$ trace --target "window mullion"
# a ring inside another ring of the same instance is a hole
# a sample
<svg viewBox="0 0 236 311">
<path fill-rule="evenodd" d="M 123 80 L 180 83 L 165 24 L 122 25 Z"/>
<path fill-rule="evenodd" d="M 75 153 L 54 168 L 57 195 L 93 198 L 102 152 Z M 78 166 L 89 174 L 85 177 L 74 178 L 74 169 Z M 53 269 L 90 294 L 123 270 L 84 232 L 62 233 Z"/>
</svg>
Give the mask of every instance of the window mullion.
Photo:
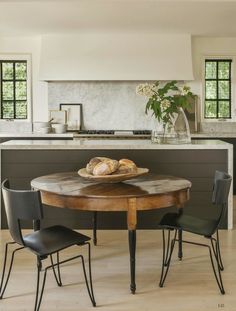
<svg viewBox="0 0 236 311">
<path fill-rule="evenodd" d="M 3 116 L 3 99 L 2 84 L 2 76 L 3 78 L 2 71 L 2 61 L 0 64 L 0 80 L 1 78 L 0 85 L 1 99 L 0 106 L 1 104 L 0 110 L 1 108 L 1 115 L 0 117 L 2 120 Z"/>
<path fill-rule="evenodd" d="M 231 93 L 231 62 L 229 62 L 229 108 L 230 118 L 232 118 L 232 113 L 231 100 L 232 102 Z"/>
<path fill-rule="evenodd" d="M 218 70 L 219 66 L 218 65 L 218 60 L 216 63 L 216 96 L 217 94 L 216 102 L 216 106 L 217 112 L 216 110 L 217 115 L 216 113 L 217 118 L 219 118 L 219 81 L 218 77 L 219 79 Z"/>
<path fill-rule="evenodd" d="M 14 61 L 13 66 L 13 107 L 14 111 L 13 109 L 14 115 L 14 119 L 16 119 L 16 91 L 15 87 L 16 89 L 15 74 L 15 64 L 16 64 Z"/>
</svg>

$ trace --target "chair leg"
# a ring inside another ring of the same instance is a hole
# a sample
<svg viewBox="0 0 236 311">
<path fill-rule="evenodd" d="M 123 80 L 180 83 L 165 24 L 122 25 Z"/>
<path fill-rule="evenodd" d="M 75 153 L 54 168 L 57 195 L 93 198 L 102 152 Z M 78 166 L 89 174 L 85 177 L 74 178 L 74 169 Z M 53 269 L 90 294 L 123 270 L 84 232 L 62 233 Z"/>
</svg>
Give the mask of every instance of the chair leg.
<svg viewBox="0 0 236 311">
<path fill-rule="evenodd" d="M 51 263 L 54 275 L 55 278 L 58 286 L 60 287 L 62 286 L 61 275 L 60 271 L 59 258 L 59 252 L 57 252 L 57 265 L 56 263 L 57 267 L 57 274 L 56 271 L 55 266 L 53 261 L 53 257 L 51 254 L 50 257 Z"/>
<path fill-rule="evenodd" d="M 160 279 L 159 284 L 160 287 L 164 287 L 163 286 L 169 270 L 171 259 L 175 244 L 177 232 L 177 230 L 175 230 L 174 237 L 171 241 L 171 244 L 170 241 L 170 230 L 168 230 L 167 246 L 166 248 L 165 235 L 165 231 L 163 228 L 162 232 L 163 242 L 163 253 L 162 268 L 161 275 Z"/>
<path fill-rule="evenodd" d="M 214 239 L 212 238 L 210 238 L 211 242 L 211 247 L 209 247 L 209 250 L 210 258 L 213 270 L 216 281 L 220 290 L 221 294 L 225 294 L 225 292 L 221 275 L 221 270 L 219 261 L 217 257 L 215 256 L 213 257 L 216 259 L 216 268 L 213 258 L 212 253 L 212 251 L 214 255 L 215 255 L 214 253 L 215 252 L 214 247 Z M 211 252 L 211 248 L 212 246 L 212 250 Z"/>
<path fill-rule="evenodd" d="M 40 276 L 42 268 L 42 263 L 40 259 L 38 257 L 37 268 L 37 284 L 36 291 L 35 304 L 34 311 L 39 311 L 41 304 L 46 281 L 48 266 L 46 269 L 45 267 L 44 275 L 41 288 L 41 293 L 39 289 L 40 285 Z"/>
<path fill-rule="evenodd" d="M 5 283 L 4 282 L 6 270 L 7 257 L 8 253 L 8 246 L 11 244 L 15 244 L 15 242 L 8 242 L 7 244 L 6 242 L 5 248 L 4 261 L 3 265 L 1 281 L 0 286 L 0 299 L 2 299 L 8 283 L 12 269 L 13 264 L 14 260 L 15 253 L 20 250 L 24 248 L 25 247 L 21 247 L 16 249 L 12 252 L 12 254 L 10 262 L 9 267 L 6 278 Z"/>
<path fill-rule="evenodd" d="M 42 266 L 41 261 L 38 260 L 37 267 L 37 284 L 36 289 L 35 304 L 34 311 L 38 310 L 37 309 L 38 301 L 39 288 L 40 280 L 40 274 L 41 268 Z"/>
<path fill-rule="evenodd" d="M 0 286 L 0 295 L 1 293 L 3 284 L 5 275 L 6 266 L 8 251 L 8 245 L 11 244 L 15 244 L 15 242 L 9 242 L 5 244 L 4 260 L 3 263 L 2 274 Z"/>
<path fill-rule="evenodd" d="M 183 243 L 187 243 L 189 244 L 196 245 L 200 246 L 207 247 L 209 251 L 210 259 L 212 267 L 216 281 L 221 293 L 224 294 L 225 294 L 225 292 L 221 275 L 221 271 L 220 266 L 218 259 L 218 258 L 215 252 L 216 252 L 214 244 L 216 241 L 214 238 L 210 237 L 209 238 L 211 242 L 211 245 L 204 244 L 200 243 L 187 241 L 183 240 Z M 215 263 L 214 261 L 215 258 Z"/>
<path fill-rule="evenodd" d="M 217 234 L 216 238 L 213 238 L 212 236 L 212 241 L 215 243 L 212 243 L 212 247 L 213 253 L 220 269 L 222 272 L 224 269 L 224 267 L 222 261 L 221 255 L 219 241 L 219 237 L 218 232 L 217 230 Z"/>
<path fill-rule="evenodd" d="M 219 267 L 220 265 L 220 270 L 222 271 L 224 270 L 224 266 L 222 260 L 220 248 L 220 243 L 218 229 L 216 232 L 217 239 L 216 239 L 217 241 L 216 245 L 216 249 L 218 257 Z"/>
<path fill-rule="evenodd" d="M 93 286 L 92 280 L 91 263 L 91 251 L 90 242 L 89 244 L 88 242 L 84 244 L 87 244 L 88 246 L 88 255 L 89 273 L 89 284 L 88 281 L 87 274 L 86 272 L 84 260 L 83 256 L 81 256 L 82 264 L 84 275 L 86 285 L 89 296 L 94 307 L 96 306 L 96 302 L 94 297 Z M 89 285 L 90 282 L 90 287 Z"/>
<path fill-rule="evenodd" d="M 97 211 L 93 212 L 93 243 L 96 247 L 97 243 Z"/>
<path fill-rule="evenodd" d="M 170 246 L 170 230 L 168 230 L 167 245 L 166 249 L 166 253 L 164 262 L 164 266 L 167 266 L 168 265 L 168 261 Z M 164 249 L 164 245 L 163 246 L 163 251 Z M 164 239 L 163 242 L 164 243 Z"/>
<path fill-rule="evenodd" d="M 222 268 L 221 270 L 221 264 L 219 258 L 220 254 L 218 249 L 217 251 L 217 240 L 214 238 L 210 237 L 211 245 L 211 246 L 205 244 L 194 242 L 182 240 L 182 243 L 186 243 L 200 246 L 207 247 L 209 251 L 210 259 L 215 278 L 218 286 L 220 290 L 221 294 L 225 294 L 225 292 L 221 275 Z M 175 231 L 175 236 L 171 243 L 171 247 L 168 260 L 165 255 L 169 253 L 165 251 L 165 238 L 164 229 L 163 232 L 163 259 L 161 276 L 159 286 L 163 287 L 168 271 L 170 265 L 171 257 L 174 247 L 174 242 L 179 240 L 177 238 L 176 240 L 176 235 L 177 231 Z M 166 271 L 165 270 L 165 262 L 167 262 Z M 214 246 L 214 243 L 216 243 L 216 246 Z M 214 261 L 215 258 L 215 263 Z"/>
<path fill-rule="evenodd" d="M 92 282 L 91 271 L 91 263 L 90 244 L 88 243 L 83 243 L 89 245 L 89 256 L 88 254 L 89 262 L 89 271 L 90 287 L 89 289 L 89 285 L 86 272 L 84 260 L 82 255 L 78 255 L 73 257 L 56 263 L 46 267 L 44 271 L 44 275 L 41 287 L 41 293 L 40 290 L 40 275 L 42 268 L 42 263 L 39 257 L 38 259 L 37 272 L 37 286 L 36 291 L 35 304 L 34 311 L 39 311 L 41 304 L 45 286 L 47 274 L 48 269 L 54 268 L 59 265 L 74 260 L 78 258 L 82 258 L 82 263 L 85 280 L 89 295 L 92 302 L 93 306 L 97 306 L 94 298 Z"/>
</svg>

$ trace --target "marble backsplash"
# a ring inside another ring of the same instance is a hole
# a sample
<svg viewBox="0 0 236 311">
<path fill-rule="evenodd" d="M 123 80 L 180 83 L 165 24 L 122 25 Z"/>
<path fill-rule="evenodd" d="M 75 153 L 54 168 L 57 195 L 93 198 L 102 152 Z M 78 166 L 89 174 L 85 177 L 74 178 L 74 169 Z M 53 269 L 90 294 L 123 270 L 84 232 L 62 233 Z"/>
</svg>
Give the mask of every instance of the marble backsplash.
<svg viewBox="0 0 236 311">
<path fill-rule="evenodd" d="M 58 109 L 60 103 L 82 103 L 83 107 L 83 129 L 119 129 L 123 130 L 142 129 L 153 129 L 156 125 L 153 117 L 145 115 L 146 98 L 136 94 L 136 87 L 141 81 L 91 81 L 83 82 L 79 81 L 69 82 L 63 81 L 65 82 L 48 82 L 49 109 Z M 222 133 L 234 133 L 236 130 L 236 122 L 219 121 L 215 122 L 203 122 L 200 126 L 200 131 L 207 133 L 217 132 Z"/>
<path fill-rule="evenodd" d="M 11 133 L 31 133 L 32 131 L 32 124 L 31 122 L 27 122 L 21 121 L 20 122 L 16 121 L 17 122 L 11 121 L 7 121 L 3 120 L 1 121 L 0 122 L 0 132 Z"/>
<path fill-rule="evenodd" d="M 49 82 L 48 87 L 49 109 L 58 109 L 60 103 L 82 103 L 83 115 L 83 129 L 117 129 L 121 130 L 144 129 L 153 129 L 153 117 L 145 115 L 146 98 L 143 97 L 136 94 L 136 86 L 141 82 L 133 81 L 112 81 L 98 82 L 94 81 L 84 82 L 77 81 L 73 82 Z"/>
<path fill-rule="evenodd" d="M 209 133 L 236 133 L 236 122 L 218 121 L 216 122 L 202 122 L 200 125 L 200 132 Z"/>
<path fill-rule="evenodd" d="M 142 82 L 138 81 L 80 81 L 69 82 L 63 81 L 58 82 L 48 82 L 48 110 L 58 110 L 60 103 L 82 103 L 83 111 L 83 129 L 116 129 L 120 130 L 145 129 L 151 129 L 155 128 L 157 124 L 151 116 L 145 114 L 145 107 L 147 100 L 143 97 L 136 94 L 136 86 Z M 220 121 L 216 122 L 204 122 L 200 124 L 200 132 L 211 133 L 215 132 L 224 133 L 236 133 L 236 122 L 229 122 Z M 21 122 L 7 121 L 0 121 L 0 132 L 19 133 L 28 133 L 32 131 L 32 123 L 20 121 Z"/>
</svg>

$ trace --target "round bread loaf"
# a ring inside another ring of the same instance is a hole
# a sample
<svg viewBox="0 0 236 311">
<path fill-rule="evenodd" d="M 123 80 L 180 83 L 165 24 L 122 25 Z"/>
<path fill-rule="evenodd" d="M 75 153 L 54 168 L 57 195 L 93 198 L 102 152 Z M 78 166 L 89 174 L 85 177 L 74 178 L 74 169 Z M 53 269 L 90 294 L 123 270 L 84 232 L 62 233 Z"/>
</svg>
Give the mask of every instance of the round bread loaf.
<svg viewBox="0 0 236 311">
<path fill-rule="evenodd" d="M 94 167 L 99 163 L 105 160 L 109 160 L 109 158 L 103 157 L 95 157 L 93 158 L 92 158 L 86 166 L 86 169 L 87 173 L 92 174 L 93 174 Z"/>
<path fill-rule="evenodd" d="M 94 167 L 99 163 L 102 161 L 98 158 L 96 157 L 94 158 L 92 158 L 86 166 L 86 169 L 87 173 L 92 174 L 93 172 Z"/>
<path fill-rule="evenodd" d="M 96 157 L 102 161 L 111 160 L 113 159 L 106 157 L 105 157 Z"/>
<path fill-rule="evenodd" d="M 102 161 L 95 166 L 93 170 L 93 175 L 98 176 L 102 176 L 111 174 L 116 171 L 119 166 L 119 162 L 117 160 L 110 159 Z"/>
<path fill-rule="evenodd" d="M 119 162 L 120 165 L 124 165 L 132 167 L 137 165 L 131 160 L 129 159 L 120 159 Z"/>
<path fill-rule="evenodd" d="M 119 161 L 119 167 L 116 173 L 119 174 L 136 173 L 137 171 L 137 167 L 135 163 L 131 160 L 127 159 L 122 159 L 120 160 Z"/>
<path fill-rule="evenodd" d="M 116 172 L 114 173 L 118 174 L 122 174 L 135 173 L 137 172 L 137 168 L 135 167 L 128 167 L 124 165 L 120 165 Z"/>
</svg>

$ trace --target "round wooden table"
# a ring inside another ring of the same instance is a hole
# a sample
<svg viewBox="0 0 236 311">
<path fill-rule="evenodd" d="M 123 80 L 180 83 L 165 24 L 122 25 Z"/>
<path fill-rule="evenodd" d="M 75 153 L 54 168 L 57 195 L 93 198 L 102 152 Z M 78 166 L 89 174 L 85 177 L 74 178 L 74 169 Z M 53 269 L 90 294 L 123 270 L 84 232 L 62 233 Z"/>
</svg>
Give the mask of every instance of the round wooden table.
<svg viewBox="0 0 236 311">
<path fill-rule="evenodd" d="M 53 174 L 36 178 L 32 180 L 31 185 L 34 189 L 40 190 L 43 203 L 49 205 L 57 207 L 90 211 L 127 211 L 127 225 L 129 233 L 130 266 L 131 280 L 130 288 L 133 295 L 136 289 L 135 278 L 135 262 L 136 240 L 137 211 L 165 208 L 175 206 L 179 208 L 183 207 L 185 203 L 189 198 L 189 193 L 191 186 L 191 182 L 185 179 L 171 176 L 148 174 L 135 179 L 128 180 L 124 182 L 103 184 L 101 183 L 93 183 L 82 178 L 75 172 L 66 172 Z"/>
</svg>

